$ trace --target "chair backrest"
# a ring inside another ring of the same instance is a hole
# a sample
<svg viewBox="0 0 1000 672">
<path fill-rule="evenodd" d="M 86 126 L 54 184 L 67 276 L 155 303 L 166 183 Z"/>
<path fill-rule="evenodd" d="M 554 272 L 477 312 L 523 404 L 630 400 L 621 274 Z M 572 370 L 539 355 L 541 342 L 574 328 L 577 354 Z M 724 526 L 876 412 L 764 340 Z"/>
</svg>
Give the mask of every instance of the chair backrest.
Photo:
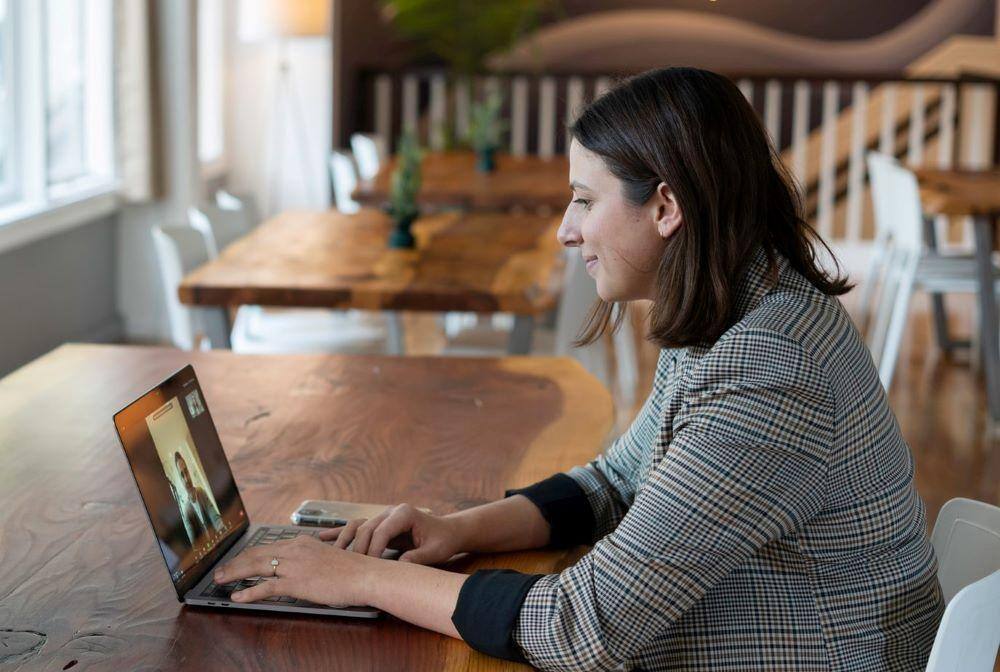
<svg viewBox="0 0 1000 672">
<path fill-rule="evenodd" d="M 939 562 L 938 577 L 947 607 L 938 630 L 928 663 L 927 672 L 992 672 L 1000 643 L 1000 507 L 969 499 L 957 498 L 949 501 L 941 508 L 934 526 L 931 541 Z"/>
<path fill-rule="evenodd" d="M 873 304 L 884 266 L 891 228 L 894 219 L 890 208 L 891 202 L 887 192 L 888 185 L 882 184 L 887 171 L 885 166 L 895 164 L 895 158 L 875 151 L 867 153 L 867 164 L 871 187 L 870 191 L 873 205 L 875 236 L 871 250 L 871 259 L 862 284 L 858 301 L 859 317 L 859 327 L 865 335 L 869 334 L 874 316 Z"/>
<path fill-rule="evenodd" d="M 259 211 L 256 200 L 253 196 L 248 194 L 236 195 L 226 190 L 221 189 L 215 192 L 215 206 L 221 210 L 229 212 L 237 212 L 241 213 L 244 219 L 247 229 L 253 229 L 261 223 Z"/>
<path fill-rule="evenodd" d="M 885 176 L 889 174 L 890 167 L 897 164 L 896 159 L 888 155 L 878 152 L 872 151 L 867 154 L 867 163 L 873 206 L 873 216 L 877 240 L 889 235 L 894 221 L 891 196 L 887 192 L 889 185 L 884 183 Z"/>
<path fill-rule="evenodd" d="M 189 225 L 203 236 L 207 249 L 208 259 L 214 259 L 218 256 L 219 248 L 219 244 L 217 240 L 210 220 L 206 213 L 196 207 L 189 207 L 187 211 L 187 217 Z"/>
<path fill-rule="evenodd" d="M 995 571 L 990 575 L 964 587 L 949 602 L 942 619 L 928 661 L 927 672 L 993 672 L 1000 643 L 1000 571 Z"/>
<path fill-rule="evenodd" d="M 556 316 L 554 349 L 557 356 L 573 356 L 591 373 L 606 386 L 610 388 L 609 354 L 605 339 L 600 339 L 584 348 L 574 348 L 573 342 L 586 320 L 592 306 L 598 298 L 595 282 L 587 272 L 579 250 L 574 248 L 567 248 L 563 290 Z"/>
<path fill-rule="evenodd" d="M 352 195 L 357 185 L 357 175 L 351 157 L 345 153 L 335 150 L 330 153 L 329 162 L 330 172 L 336 208 L 343 213 L 348 214 L 356 213 L 360 208 L 359 203 L 353 199 Z"/>
<path fill-rule="evenodd" d="M 1000 568 L 1000 507 L 971 499 L 957 498 L 949 501 L 941 508 L 932 533 L 932 543 L 939 562 L 938 575 L 946 602 L 964 587 L 989 575 Z"/>
<path fill-rule="evenodd" d="M 191 226 L 205 233 L 215 251 L 213 258 L 234 241 L 248 234 L 252 229 L 245 213 L 237 210 L 222 209 L 213 204 L 207 204 L 197 208 L 188 208 L 188 218 Z"/>
<path fill-rule="evenodd" d="M 170 326 L 171 340 L 176 347 L 186 350 L 193 350 L 203 345 L 202 335 L 207 338 L 212 347 L 228 347 L 229 339 L 225 314 L 221 308 L 192 308 L 181 303 L 176 290 L 185 275 L 210 260 L 209 245 L 205 235 L 194 227 L 175 227 L 154 227 L 152 233 L 159 266 L 162 287 Z"/>
<path fill-rule="evenodd" d="M 867 338 L 869 347 L 879 371 L 880 379 L 886 391 L 890 388 L 895 369 L 909 308 L 915 275 L 923 249 L 922 235 L 923 219 L 917 180 L 913 173 L 890 157 L 873 153 L 868 156 L 874 208 L 878 229 L 884 237 L 883 270 L 880 279 L 868 278 L 868 282 L 879 282 L 878 292 Z"/>
<path fill-rule="evenodd" d="M 352 152 L 357 163 L 358 175 L 363 180 L 373 179 L 378 172 L 382 164 L 387 158 L 386 154 L 385 143 L 381 137 L 373 135 L 360 133 L 353 133 L 350 139 Z"/>
</svg>

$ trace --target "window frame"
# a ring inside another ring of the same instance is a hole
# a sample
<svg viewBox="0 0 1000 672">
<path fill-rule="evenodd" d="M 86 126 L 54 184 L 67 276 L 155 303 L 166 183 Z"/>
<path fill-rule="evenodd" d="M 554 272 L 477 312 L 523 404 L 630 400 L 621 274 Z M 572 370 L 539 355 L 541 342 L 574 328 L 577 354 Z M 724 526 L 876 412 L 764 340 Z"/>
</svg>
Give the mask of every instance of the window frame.
<svg viewBox="0 0 1000 672">
<path fill-rule="evenodd" d="M 14 14 L 17 10 L 16 4 L 10 0 L 4 0 L 7 5 L 6 18 L 0 31 L 3 52 L 2 61 L 6 68 L 4 75 L 6 90 L 6 100 L 0 99 L 0 105 L 4 108 L 1 118 L 7 122 L 0 125 L 0 135 L 8 139 L 8 163 L 9 175 L 0 175 L 0 206 L 6 205 L 15 199 L 18 191 L 17 180 L 17 171 L 12 168 L 17 162 L 17 146 L 13 140 L 14 136 L 16 109 L 15 105 L 16 97 L 14 93 L 14 72 L 16 32 L 13 30 Z"/>
<path fill-rule="evenodd" d="M 85 69 L 84 132 L 87 136 L 105 138 L 105 143 L 86 142 L 84 149 L 87 164 L 85 174 L 64 182 L 48 184 L 48 152 L 45 12 L 47 2 L 9 2 L 11 68 L 9 86 L 12 101 L 11 130 L 11 153 L 14 176 L 0 204 L 0 251 L 46 234 L 109 212 L 112 200 L 117 205 L 118 186 L 115 162 L 113 72 L 114 8 L 112 0 L 83 0 L 86 59 Z M 38 231 L 28 230 L 37 221 Z M 86 206 L 93 199 L 93 207 Z"/>
<path fill-rule="evenodd" d="M 196 105 L 197 127 L 196 150 L 202 178 L 208 180 L 224 177 L 229 168 L 227 121 L 228 85 L 229 32 L 226 28 L 231 17 L 230 3 L 225 0 L 199 0 L 196 21 Z M 214 115 L 219 122 L 218 153 L 212 156 L 202 157 L 205 114 L 202 107 L 205 90 L 202 85 L 206 67 L 218 69 L 218 88 L 216 96 L 217 109 Z M 218 42 L 214 51 L 217 60 L 210 64 L 204 62 L 204 34 L 205 30 L 212 30 Z"/>
</svg>

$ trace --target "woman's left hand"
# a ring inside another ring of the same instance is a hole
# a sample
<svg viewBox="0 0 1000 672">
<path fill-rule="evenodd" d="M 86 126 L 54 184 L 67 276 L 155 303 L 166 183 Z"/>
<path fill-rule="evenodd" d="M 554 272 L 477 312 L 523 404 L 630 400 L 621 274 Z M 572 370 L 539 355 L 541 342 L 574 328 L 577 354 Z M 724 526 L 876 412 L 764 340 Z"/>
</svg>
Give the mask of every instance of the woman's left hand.
<svg viewBox="0 0 1000 672">
<path fill-rule="evenodd" d="M 250 577 L 260 576 L 267 579 L 247 589 L 232 593 L 231 599 L 237 602 L 252 602 L 275 596 L 288 596 L 326 605 L 342 605 L 361 606 L 370 604 L 371 595 L 369 591 L 372 575 L 384 560 L 342 549 L 326 544 L 311 536 L 300 536 L 289 540 L 247 549 L 215 572 L 214 579 L 217 584 L 229 583 Z M 272 566 L 272 559 L 278 559 L 277 567 Z"/>
</svg>

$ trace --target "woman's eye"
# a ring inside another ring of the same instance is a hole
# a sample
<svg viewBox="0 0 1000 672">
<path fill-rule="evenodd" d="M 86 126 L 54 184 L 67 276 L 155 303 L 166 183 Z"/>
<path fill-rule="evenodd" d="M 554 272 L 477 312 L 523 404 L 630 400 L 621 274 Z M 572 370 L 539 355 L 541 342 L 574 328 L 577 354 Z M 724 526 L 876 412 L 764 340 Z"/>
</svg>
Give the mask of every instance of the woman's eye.
<svg viewBox="0 0 1000 672">
<path fill-rule="evenodd" d="M 572 200 L 573 203 L 582 205 L 587 209 L 589 209 L 591 201 L 586 199 L 579 198 Z"/>
</svg>

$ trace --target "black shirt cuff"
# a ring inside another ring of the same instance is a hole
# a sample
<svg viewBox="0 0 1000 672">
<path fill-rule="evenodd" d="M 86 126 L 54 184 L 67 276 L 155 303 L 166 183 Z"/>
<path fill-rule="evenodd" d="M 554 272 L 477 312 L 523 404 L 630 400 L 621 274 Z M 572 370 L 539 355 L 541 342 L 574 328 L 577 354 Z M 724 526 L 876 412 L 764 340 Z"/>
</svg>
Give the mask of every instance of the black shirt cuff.
<svg viewBox="0 0 1000 672">
<path fill-rule="evenodd" d="M 586 495 L 581 486 L 573 479 L 565 474 L 560 473 L 524 488 L 505 491 L 505 497 L 522 494 L 538 507 L 543 517 L 550 524 L 550 535 L 549 548 L 566 548 L 591 542 L 595 524 L 594 515 Z"/>
<path fill-rule="evenodd" d="M 522 663 L 527 662 L 522 652 L 513 639 L 513 631 L 523 603 L 529 590 L 543 575 L 529 575 L 511 570 L 479 570 L 470 575 L 462 586 L 452 618 L 453 623 L 465 642 L 475 649 L 492 656 Z"/>
</svg>

